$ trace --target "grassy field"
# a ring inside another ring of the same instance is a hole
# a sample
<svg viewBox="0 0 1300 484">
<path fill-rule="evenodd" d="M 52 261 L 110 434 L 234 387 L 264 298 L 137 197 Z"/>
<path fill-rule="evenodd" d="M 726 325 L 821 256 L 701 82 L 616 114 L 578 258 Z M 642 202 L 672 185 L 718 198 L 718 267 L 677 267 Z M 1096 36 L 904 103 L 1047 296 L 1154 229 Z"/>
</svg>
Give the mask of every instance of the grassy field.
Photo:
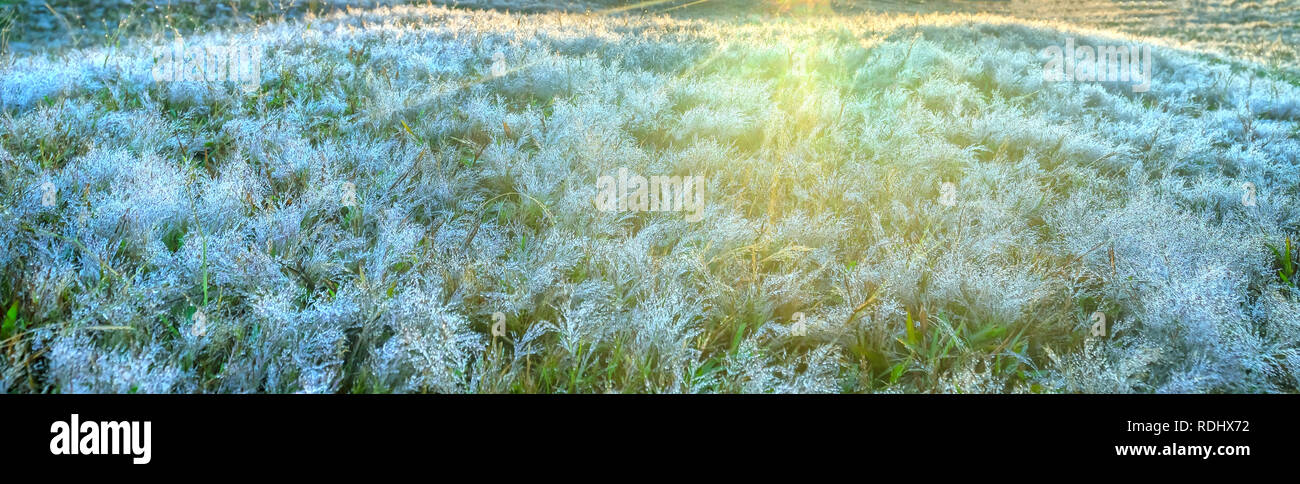
<svg viewBox="0 0 1300 484">
<path fill-rule="evenodd" d="M 0 389 L 9 392 L 797 392 L 1295 392 L 1300 384 L 1300 294 L 1293 242 L 1300 227 L 1300 85 L 1296 4 L 1279 0 L 866 2 L 545 2 L 484 0 L 337 8 L 345 2 L 166 2 L 162 5 L 11 2 L 0 14 L 0 208 Z M 1121 82 L 1052 82 L 1043 76 L 1050 48 L 1067 45 L 1147 47 L 1152 64 L 1149 91 Z M 240 81 L 158 79 L 159 52 L 180 37 L 188 52 L 255 52 L 258 74 Z M 637 210 L 638 193 L 609 198 L 603 182 L 633 176 L 700 180 L 675 210 Z"/>
</svg>

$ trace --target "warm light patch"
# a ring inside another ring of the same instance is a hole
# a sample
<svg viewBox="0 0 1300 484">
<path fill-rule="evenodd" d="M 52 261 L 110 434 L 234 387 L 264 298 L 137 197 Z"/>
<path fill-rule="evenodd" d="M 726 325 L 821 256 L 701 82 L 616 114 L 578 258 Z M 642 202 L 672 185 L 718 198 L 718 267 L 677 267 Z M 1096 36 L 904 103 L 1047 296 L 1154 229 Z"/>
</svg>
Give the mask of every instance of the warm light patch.
<svg viewBox="0 0 1300 484">
<path fill-rule="evenodd" d="M 776 10 L 781 13 L 798 14 L 821 13 L 826 13 L 831 12 L 830 4 L 830 0 L 771 0 L 770 3 L 773 4 Z"/>
</svg>

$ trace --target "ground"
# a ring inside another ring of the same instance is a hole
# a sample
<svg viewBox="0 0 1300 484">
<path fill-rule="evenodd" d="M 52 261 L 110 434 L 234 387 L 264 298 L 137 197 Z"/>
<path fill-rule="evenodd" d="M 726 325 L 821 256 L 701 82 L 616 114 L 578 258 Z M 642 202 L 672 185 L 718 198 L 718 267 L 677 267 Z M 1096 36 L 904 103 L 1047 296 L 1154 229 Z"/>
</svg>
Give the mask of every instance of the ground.
<svg viewBox="0 0 1300 484">
<path fill-rule="evenodd" d="M 1300 384 L 1300 305 L 1294 266 L 1300 118 L 1296 5 L 1281 0 L 1177 2 L 576 2 L 429 2 L 336 9 L 337 1 L 272 11 L 249 1 L 227 9 L 182 1 L 156 8 L 51 6 L 49 15 L 10 15 L 0 76 L 0 285 L 0 388 L 12 392 L 1294 392 Z M 1052 82 L 1043 76 L 1051 46 L 1147 46 L 1153 59 L 1149 91 L 1120 82 Z M 234 47 L 262 54 L 254 82 L 156 80 L 157 53 L 178 35 L 187 48 Z M 701 180 L 701 204 L 680 212 L 603 207 L 601 177 L 618 177 L 628 174 Z M 9 12 L 32 12 L 33 3 L 18 2 Z"/>
</svg>

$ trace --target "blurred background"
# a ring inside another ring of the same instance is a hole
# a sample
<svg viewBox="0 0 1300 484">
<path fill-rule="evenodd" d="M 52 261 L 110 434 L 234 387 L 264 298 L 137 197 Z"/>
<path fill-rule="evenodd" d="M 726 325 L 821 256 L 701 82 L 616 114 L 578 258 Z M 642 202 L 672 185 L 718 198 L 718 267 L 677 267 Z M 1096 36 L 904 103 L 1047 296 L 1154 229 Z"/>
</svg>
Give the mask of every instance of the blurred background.
<svg viewBox="0 0 1300 484">
<path fill-rule="evenodd" d="M 1108 29 L 1135 35 L 1175 39 L 1192 47 L 1252 59 L 1294 71 L 1300 43 L 1300 2 L 1289 0 L 823 0 L 333 0 L 164 0 L 144 1 L 122 0 L 0 0 L 0 52 L 47 47 L 79 47 L 157 31 L 193 32 L 271 20 L 323 14 L 340 9 L 427 3 L 475 8 L 530 12 L 544 11 L 646 13 L 679 16 L 735 17 L 744 18 L 755 15 L 795 16 L 837 14 L 957 12 L 994 14 L 1033 20 L 1057 20 L 1091 28 Z"/>
</svg>

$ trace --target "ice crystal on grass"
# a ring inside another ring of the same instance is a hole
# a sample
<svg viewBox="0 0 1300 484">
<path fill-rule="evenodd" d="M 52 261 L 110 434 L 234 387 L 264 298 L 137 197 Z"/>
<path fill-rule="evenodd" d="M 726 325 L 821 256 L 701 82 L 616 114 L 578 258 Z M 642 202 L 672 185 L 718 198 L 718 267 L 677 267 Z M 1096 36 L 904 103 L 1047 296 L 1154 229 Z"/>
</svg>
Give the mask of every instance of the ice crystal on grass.
<svg viewBox="0 0 1300 484">
<path fill-rule="evenodd" d="M 170 357 L 162 346 L 151 345 L 136 351 L 124 348 L 95 349 L 88 334 L 82 332 L 54 338 L 49 349 L 47 381 L 60 393 L 176 393 L 185 392 L 190 384 L 187 373 L 167 362 Z"/>
<path fill-rule="evenodd" d="M 470 364 L 483 349 L 483 336 L 470 330 L 468 321 L 450 310 L 443 303 L 441 289 L 418 284 L 398 294 L 390 303 L 390 307 L 379 323 L 389 335 L 374 351 L 367 366 L 376 387 L 367 390 L 388 391 L 433 391 L 447 393 L 458 393 L 470 390 L 469 385 Z"/>
</svg>

